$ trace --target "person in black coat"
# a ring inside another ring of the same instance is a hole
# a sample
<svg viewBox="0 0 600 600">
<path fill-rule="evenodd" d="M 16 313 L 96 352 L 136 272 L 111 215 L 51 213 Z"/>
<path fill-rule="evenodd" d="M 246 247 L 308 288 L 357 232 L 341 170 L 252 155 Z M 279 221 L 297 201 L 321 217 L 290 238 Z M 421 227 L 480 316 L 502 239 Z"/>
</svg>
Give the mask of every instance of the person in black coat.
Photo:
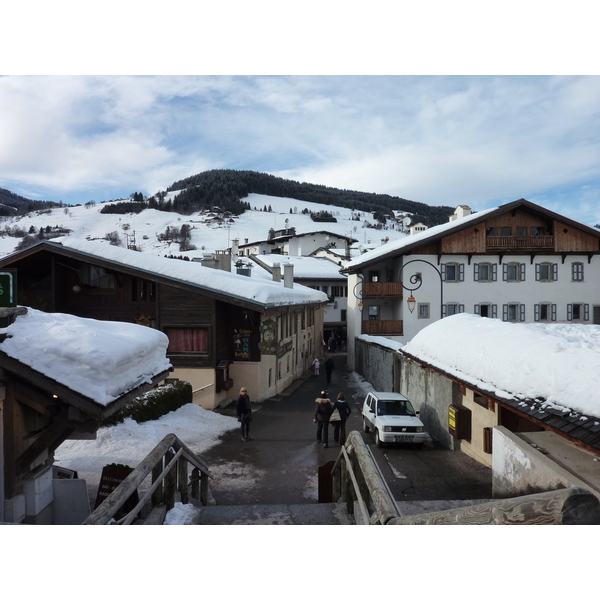
<svg viewBox="0 0 600 600">
<path fill-rule="evenodd" d="M 247 389 L 244 387 L 240 389 L 240 394 L 237 403 L 237 414 L 238 420 L 241 424 L 241 435 L 243 441 L 250 441 L 249 432 L 249 428 L 252 417 L 251 404 L 250 399 L 247 393 Z"/>
<path fill-rule="evenodd" d="M 339 393 L 336 400 L 333 405 L 333 410 L 337 409 L 341 420 L 334 422 L 334 437 L 335 443 L 339 441 L 341 445 L 344 445 L 346 437 L 346 421 L 351 412 L 351 408 L 346 401 L 343 393 Z"/>
<path fill-rule="evenodd" d="M 316 399 L 315 404 L 316 404 L 313 422 L 317 423 L 317 442 L 323 442 L 324 447 L 328 448 L 328 434 L 329 422 L 333 409 L 333 405 L 329 399 L 326 391 L 322 391 L 320 397 Z"/>
<path fill-rule="evenodd" d="M 328 385 L 331 382 L 332 372 L 335 368 L 333 359 L 330 356 L 325 363 L 326 376 Z"/>
</svg>

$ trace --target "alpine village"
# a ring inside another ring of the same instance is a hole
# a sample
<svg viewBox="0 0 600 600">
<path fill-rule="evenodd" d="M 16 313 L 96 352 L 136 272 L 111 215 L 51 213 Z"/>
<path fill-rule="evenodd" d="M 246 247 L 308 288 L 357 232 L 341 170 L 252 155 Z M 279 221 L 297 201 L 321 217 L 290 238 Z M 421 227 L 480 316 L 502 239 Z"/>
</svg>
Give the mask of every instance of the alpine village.
<svg viewBox="0 0 600 600">
<path fill-rule="evenodd" d="M 582 223 L 521 198 L 479 213 L 466 206 L 431 206 L 395 197 L 302 183 L 252 171 L 210 170 L 182 180 L 149 197 L 135 191 L 128 198 L 74 205 L 30 200 L 0 188 L 0 523 L 25 525 L 166 524 L 600 524 L 600 397 L 594 382 L 600 351 L 600 227 Z M 322 423 L 314 409 L 321 401 L 337 410 Z M 241 391 L 249 397 L 248 411 L 239 409 Z"/>
</svg>

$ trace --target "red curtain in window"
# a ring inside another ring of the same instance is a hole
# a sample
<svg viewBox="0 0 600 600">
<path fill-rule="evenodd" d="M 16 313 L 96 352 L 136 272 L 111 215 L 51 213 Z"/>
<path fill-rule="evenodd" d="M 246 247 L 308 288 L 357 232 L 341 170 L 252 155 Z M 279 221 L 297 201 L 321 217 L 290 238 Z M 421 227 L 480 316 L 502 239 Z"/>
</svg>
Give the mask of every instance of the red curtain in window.
<svg viewBox="0 0 600 600">
<path fill-rule="evenodd" d="M 177 328 L 166 328 L 165 332 L 169 339 L 168 351 L 173 352 L 208 352 L 208 329 L 204 328 L 195 328 L 191 329 Z"/>
</svg>

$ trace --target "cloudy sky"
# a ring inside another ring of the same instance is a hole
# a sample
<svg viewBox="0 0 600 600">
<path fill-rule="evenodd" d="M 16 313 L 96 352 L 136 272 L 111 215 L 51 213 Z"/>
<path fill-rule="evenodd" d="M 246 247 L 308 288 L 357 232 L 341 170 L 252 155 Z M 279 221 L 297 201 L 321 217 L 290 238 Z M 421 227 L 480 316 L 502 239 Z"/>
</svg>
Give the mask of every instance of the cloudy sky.
<svg viewBox="0 0 600 600">
<path fill-rule="evenodd" d="M 224 63 L 190 62 L 189 45 L 177 54 L 185 35 L 162 35 L 158 48 L 170 48 L 181 73 L 205 71 L 206 75 L 152 75 L 167 69 L 152 35 L 137 27 L 134 46 L 163 61 L 146 61 L 140 69 L 125 61 L 125 71 L 144 75 L 104 75 L 119 72 L 121 56 L 113 57 L 107 70 L 90 61 L 85 67 L 44 65 L 47 75 L 27 62 L 0 78 L 0 186 L 25 197 L 79 203 L 125 197 L 137 190 L 151 195 L 177 180 L 210 169 L 247 169 L 334 187 L 395 195 L 433 205 L 467 204 L 478 210 L 523 197 L 588 224 L 600 223 L 600 77 L 593 75 L 507 75 L 492 62 L 496 75 L 421 75 L 439 72 L 432 62 L 405 68 L 397 25 L 394 21 L 397 68 L 383 58 L 368 63 L 379 74 L 353 75 L 352 59 L 362 57 L 354 70 L 370 73 L 359 40 L 346 53 L 344 62 L 331 46 L 321 53 L 322 64 L 308 51 L 305 70 L 296 61 L 277 66 L 259 61 L 260 55 L 280 56 L 287 35 L 288 48 L 298 41 L 297 29 L 281 31 L 237 47 L 235 59 Z M 481 53 L 476 43 L 492 33 L 472 28 L 467 46 L 454 43 L 436 53 L 437 61 L 453 51 L 469 51 L 471 59 Z M 46 48 L 59 59 L 77 56 L 77 47 L 54 43 Z M 207 40 L 196 35 L 199 57 L 206 58 Z M 470 61 L 465 68 L 450 69 L 453 73 L 480 72 Z M 391 31 L 380 15 L 381 38 Z M 556 56 L 561 56 L 558 39 L 550 32 Z M 221 57 L 227 44 L 220 36 L 217 54 Z M 509 72 L 520 73 L 518 57 Z M 430 25 L 441 28 L 445 14 Z M 229 37 L 236 38 L 240 30 L 233 27 Z M 560 72 L 569 72 L 561 61 L 557 62 Z M 305 35 L 306 48 L 316 38 Z M 334 76 L 334 57 L 341 67 Z M 78 31 L 79 41 L 89 33 Z M 247 55 L 258 62 L 243 62 Z M 403 70 L 413 74 L 390 75 Z M 529 68 L 523 52 L 521 62 Z"/>
</svg>

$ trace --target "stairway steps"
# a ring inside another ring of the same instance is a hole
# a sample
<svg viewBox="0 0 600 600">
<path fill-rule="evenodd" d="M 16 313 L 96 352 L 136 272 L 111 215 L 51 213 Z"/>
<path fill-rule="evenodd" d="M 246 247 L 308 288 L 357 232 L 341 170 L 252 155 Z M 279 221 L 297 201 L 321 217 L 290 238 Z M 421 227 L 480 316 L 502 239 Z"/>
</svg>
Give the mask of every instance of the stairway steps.
<svg viewBox="0 0 600 600">
<path fill-rule="evenodd" d="M 186 524 L 201 525 L 355 525 L 354 519 L 348 512 L 344 504 L 329 503 L 321 504 L 302 504 L 292 505 L 288 504 L 266 505 L 216 505 L 191 507 L 186 504 L 186 510 L 188 518 Z"/>
</svg>

